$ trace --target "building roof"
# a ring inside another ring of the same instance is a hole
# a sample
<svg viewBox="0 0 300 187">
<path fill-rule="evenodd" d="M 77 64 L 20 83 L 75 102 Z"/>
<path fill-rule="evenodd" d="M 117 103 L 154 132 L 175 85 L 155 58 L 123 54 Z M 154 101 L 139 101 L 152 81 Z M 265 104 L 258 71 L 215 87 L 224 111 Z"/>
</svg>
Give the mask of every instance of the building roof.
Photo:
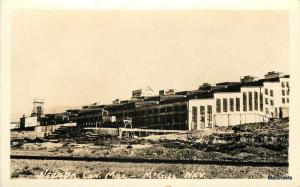
<svg viewBox="0 0 300 187">
<path fill-rule="evenodd" d="M 178 91 L 180 92 L 176 92 L 175 95 L 190 95 L 194 92 L 192 91 Z"/>
<path fill-rule="evenodd" d="M 202 91 L 195 92 L 187 97 L 190 99 L 200 99 L 213 98 L 214 96 L 213 97 L 213 92 L 210 90 L 205 90 L 207 91 L 200 90 Z"/>
<path fill-rule="evenodd" d="M 250 82 L 245 82 L 241 83 L 241 87 L 258 87 L 263 86 L 263 82 L 261 81 L 254 81 Z"/>
<path fill-rule="evenodd" d="M 276 77 L 274 78 L 261 79 L 258 81 L 267 82 L 279 82 L 280 81 L 280 77 Z"/>
<path fill-rule="evenodd" d="M 179 98 L 174 98 L 166 100 L 159 101 L 161 102 L 158 104 L 164 104 L 173 103 L 177 102 L 188 101 L 188 98 L 186 97 L 177 97 Z"/>
<path fill-rule="evenodd" d="M 265 78 L 257 80 L 242 82 L 244 81 L 238 82 L 222 82 L 218 83 L 214 86 L 207 83 L 200 86 L 198 90 L 189 90 L 176 92 L 174 95 L 170 95 L 144 96 L 137 97 L 133 99 L 120 101 L 120 103 L 117 103 L 105 105 L 96 105 L 98 104 L 85 106 L 81 110 L 97 109 L 101 109 L 101 108 L 110 110 L 123 109 L 128 109 L 137 107 L 138 105 L 143 106 L 155 105 L 187 101 L 190 99 L 200 99 L 213 98 L 215 93 L 236 92 L 240 92 L 242 87 L 261 87 L 266 82 L 279 82 L 281 78 L 290 78 L 290 75 L 286 75 L 279 77 Z M 244 76 L 247 78 L 255 78 L 250 76 Z M 149 87 L 145 88 L 152 91 L 154 91 Z"/>
<path fill-rule="evenodd" d="M 144 101 L 160 101 L 160 96 L 151 96 L 153 97 L 148 97 L 144 98 Z"/>
<path fill-rule="evenodd" d="M 213 93 L 229 92 L 240 92 L 241 84 L 235 84 L 237 85 L 232 85 L 225 87 L 216 87 L 213 89 Z"/>
<path fill-rule="evenodd" d="M 221 83 L 216 83 L 216 86 L 230 86 L 240 84 L 240 82 L 219 82 Z"/>
</svg>

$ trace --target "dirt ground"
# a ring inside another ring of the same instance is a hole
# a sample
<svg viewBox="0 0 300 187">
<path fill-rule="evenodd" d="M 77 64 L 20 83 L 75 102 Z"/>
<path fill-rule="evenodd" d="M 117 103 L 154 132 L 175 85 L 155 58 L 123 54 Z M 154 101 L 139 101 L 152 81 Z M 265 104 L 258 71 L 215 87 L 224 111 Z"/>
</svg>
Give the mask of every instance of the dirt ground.
<svg viewBox="0 0 300 187">
<path fill-rule="evenodd" d="M 11 178 L 35 178 L 58 179 L 128 179 L 133 178 L 156 179 L 203 179 L 226 178 L 230 178 L 241 179 L 239 178 L 254 179 L 267 178 L 268 175 L 279 176 L 286 176 L 288 171 L 288 167 L 261 167 L 239 166 L 224 166 L 204 165 L 182 164 L 155 164 L 145 163 L 141 164 L 133 163 L 114 163 L 96 162 L 74 161 L 58 161 L 50 160 L 52 161 L 30 160 L 11 160 Z"/>
<path fill-rule="evenodd" d="M 116 139 L 118 138 L 109 139 L 101 138 L 84 143 L 75 141 L 71 139 L 61 139 L 58 143 L 48 142 L 25 142 L 19 145 L 11 147 L 11 155 L 28 155 L 59 156 L 114 157 L 146 158 L 202 160 L 230 160 L 251 161 L 288 162 L 288 121 L 281 121 L 274 123 L 251 124 L 229 127 L 222 127 L 209 131 L 201 131 L 185 134 L 156 135 L 134 139 Z"/>
<path fill-rule="evenodd" d="M 100 137 L 96 139 L 87 141 L 85 137 L 61 139 L 56 143 L 38 139 L 34 140 L 25 140 L 20 143 L 11 145 L 11 155 L 62 156 L 91 157 L 141 158 L 156 159 L 203 160 L 224 160 L 247 161 L 270 162 L 288 162 L 288 145 L 289 140 L 288 131 L 288 119 L 276 122 L 270 123 L 249 124 L 230 127 L 221 127 L 208 131 L 199 131 L 185 134 L 155 135 L 144 137 L 130 139 L 126 138 Z M 284 167 L 216 166 L 209 165 L 175 164 L 142 164 L 116 163 L 65 161 L 11 160 L 11 178 L 38 178 L 36 177 L 49 178 L 65 177 L 66 174 L 73 174 L 77 178 L 141 178 L 145 177 L 156 178 L 172 177 L 181 178 L 224 178 L 266 178 L 268 175 L 287 176 L 288 168 Z M 84 171 L 92 173 L 84 175 Z"/>
</svg>

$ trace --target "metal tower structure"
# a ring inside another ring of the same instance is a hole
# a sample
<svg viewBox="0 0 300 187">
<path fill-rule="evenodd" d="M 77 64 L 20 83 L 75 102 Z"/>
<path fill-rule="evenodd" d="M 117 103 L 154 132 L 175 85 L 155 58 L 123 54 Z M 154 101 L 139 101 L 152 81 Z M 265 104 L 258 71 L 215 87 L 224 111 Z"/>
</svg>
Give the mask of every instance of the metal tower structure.
<svg viewBox="0 0 300 187">
<path fill-rule="evenodd" d="M 33 102 L 33 108 L 31 116 L 35 116 L 39 118 L 42 117 L 43 117 L 44 113 L 44 101 L 43 99 L 39 99 L 35 98 Z"/>
</svg>

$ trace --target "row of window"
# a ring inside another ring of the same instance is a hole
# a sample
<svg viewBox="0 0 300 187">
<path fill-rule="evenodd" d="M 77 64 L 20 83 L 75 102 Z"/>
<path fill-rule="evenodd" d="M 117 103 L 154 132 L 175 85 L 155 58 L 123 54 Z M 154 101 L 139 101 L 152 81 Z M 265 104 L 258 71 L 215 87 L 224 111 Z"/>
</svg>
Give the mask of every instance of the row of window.
<svg viewBox="0 0 300 187">
<path fill-rule="evenodd" d="M 274 118 L 280 117 L 280 109 L 278 112 L 278 108 L 275 108 L 274 112 L 270 112 L 269 109 L 270 108 L 265 108 L 265 113 L 267 114 L 271 114 L 271 116 L 272 118 L 276 117 Z"/>
<path fill-rule="evenodd" d="M 185 122 L 187 118 L 186 114 L 179 114 L 181 115 L 176 114 L 176 115 L 157 116 L 151 117 L 137 117 L 133 118 L 133 120 L 134 122 L 139 124 L 139 123 L 143 124 L 146 123 L 150 124 L 163 123 L 176 123 Z"/>
<path fill-rule="evenodd" d="M 289 98 L 284 99 L 286 98 L 282 98 L 282 102 L 283 104 L 288 103 L 289 103 Z"/>
<path fill-rule="evenodd" d="M 290 90 L 288 88 L 285 92 L 285 90 L 282 90 L 282 96 L 289 95 Z"/>
<path fill-rule="evenodd" d="M 265 104 L 268 105 L 269 103 L 269 99 L 267 98 L 265 98 Z M 270 99 L 270 105 L 273 106 L 274 106 L 274 100 Z"/>
<path fill-rule="evenodd" d="M 200 121 L 200 128 L 205 128 L 205 122 L 206 124 L 205 115 L 205 106 L 201 106 L 199 107 Z M 208 124 L 207 126 L 208 128 L 212 128 L 212 107 L 211 105 L 207 105 L 207 118 Z M 196 106 L 193 106 L 192 109 L 192 121 L 196 128 L 197 124 L 197 112 L 198 114 L 197 110 L 198 110 Z"/>
<path fill-rule="evenodd" d="M 187 107 L 186 105 L 176 105 L 178 106 L 169 107 L 159 108 L 149 109 L 147 110 L 133 111 L 126 113 L 130 116 L 134 116 L 150 114 L 151 116 L 151 114 L 155 114 L 169 112 L 175 112 L 186 111 Z M 97 112 L 96 110 L 94 113 Z"/>
<path fill-rule="evenodd" d="M 186 105 L 180 105 L 182 106 L 167 107 L 158 109 L 158 108 L 152 110 L 148 110 L 138 111 L 137 110 L 136 115 L 141 114 L 139 115 L 152 114 L 156 114 L 160 112 L 161 113 L 168 112 L 179 111 L 186 110 Z"/>
<path fill-rule="evenodd" d="M 266 87 L 265 89 L 265 95 L 268 95 L 270 90 L 270 96 L 273 97 L 274 95 L 274 91 L 270 89 L 269 91 Z"/>
<path fill-rule="evenodd" d="M 268 95 L 269 93 L 269 91 L 270 91 L 270 96 L 273 97 L 274 95 L 274 94 L 273 90 L 269 90 L 268 91 L 267 87 L 265 90 L 265 94 Z M 282 91 L 282 95 L 285 96 L 285 95 L 289 95 L 290 90 L 288 88 L 285 92 L 284 88 Z"/>
<path fill-rule="evenodd" d="M 289 98 L 284 99 L 286 98 L 282 98 L 282 102 L 283 104 L 288 103 L 289 103 Z M 270 100 L 270 105 L 273 106 L 274 106 L 274 102 L 271 98 Z M 265 98 L 265 104 L 268 105 L 269 104 L 268 99 L 269 98 Z"/>
<path fill-rule="evenodd" d="M 289 82 L 281 82 L 282 87 L 285 88 L 283 87 L 288 87 L 289 89 Z"/>
<path fill-rule="evenodd" d="M 258 92 L 247 92 L 243 92 L 243 111 L 247 111 L 247 106 L 249 110 L 249 111 L 258 110 L 259 105 L 258 104 L 258 100 L 260 100 L 260 109 L 262 112 L 263 108 L 263 94 L 260 94 L 260 96 L 258 99 Z M 229 110 L 232 112 L 236 111 L 240 111 L 240 98 L 236 97 L 234 100 L 234 98 L 230 98 L 229 101 Z M 223 98 L 223 112 L 228 112 L 228 100 L 227 98 Z M 217 113 L 221 113 L 221 99 L 216 99 L 216 111 Z M 253 104 L 253 99 L 254 101 L 254 107 Z M 247 96 L 247 94 L 248 95 L 248 99 Z M 234 103 L 235 101 L 235 105 Z"/>
</svg>

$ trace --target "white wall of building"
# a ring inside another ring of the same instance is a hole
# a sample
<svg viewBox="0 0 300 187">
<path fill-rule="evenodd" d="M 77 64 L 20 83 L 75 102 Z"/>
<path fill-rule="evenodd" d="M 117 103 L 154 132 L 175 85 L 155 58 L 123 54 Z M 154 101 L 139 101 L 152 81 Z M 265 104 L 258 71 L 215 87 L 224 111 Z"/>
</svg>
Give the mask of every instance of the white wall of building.
<svg viewBox="0 0 300 187">
<path fill-rule="evenodd" d="M 282 117 L 286 117 L 288 116 L 289 100 L 289 78 L 280 78 L 280 82 L 265 82 L 264 85 L 264 113 L 265 113 L 267 117 L 274 118 L 279 118 L 280 116 L 279 115 L 281 109 L 282 113 Z M 273 96 L 272 97 L 271 92 L 273 92 Z"/>
<path fill-rule="evenodd" d="M 256 87 L 250 86 L 252 87 L 241 87 L 241 92 L 233 92 L 215 93 L 214 96 L 216 103 L 218 99 L 220 99 L 221 105 L 221 111 L 216 111 L 214 117 L 215 122 L 215 126 L 225 126 L 242 124 L 249 123 L 253 123 L 265 121 L 267 120 L 260 109 L 260 101 L 259 97 L 262 89 L 258 86 Z M 227 102 L 227 110 L 224 110 L 224 101 Z M 237 100 L 239 100 L 240 105 L 237 105 Z M 246 100 L 244 100 L 244 92 L 246 97 Z M 231 101 L 233 104 L 232 106 Z"/>
<path fill-rule="evenodd" d="M 240 92 L 218 92 L 214 93 L 214 98 L 204 99 L 193 99 L 189 100 L 189 108 L 188 115 L 189 130 L 198 130 L 212 128 L 216 126 L 229 126 L 248 123 L 255 123 L 268 121 L 271 118 L 279 117 L 279 108 L 282 108 L 282 117 L 288 116 L 289 88 L 288 78 L 281 78 L 279 82 L 265 82 L 263 86 L 242 86 Z M 212 107 L 212 118 L 209 122 L 209 115 L 207 111 L 209 105 Z M 201 115 L 200 108 L 204 109 L 204 114 Z M 275 108 L 277 108 L 278 113 L 275 117 Z M 196 109 L 196 118 L 195 116 L 193 112 Z M 284 97 L 285 103 L 281 102 Z M 269 94 L 271 89 L 273 93 Z M 284 95 L 282 94 L 282 90 L 284 90 Z M 268 89 L 267 93 L 265 89 Z M 221 107 L 217 107 L 218 104 Z"/>
<path fill-rule="evenodd" d="M 240 123 L 241 119 L 241 118 L 240 114 L 242 110 L 242 104 L 241 93 L 239 92 L 219 92 L 214 94 L 215 104 L 216 110 L 215 108 L 216 113 L 214 115 L 214 120 L 215 126 L 226 126 L 237 123 Z M 239 99 L 240 105 L 238 108 L 240 110 L 237 110 L 237 104 L 236 106 L 237 101 L 237 97 Z M 232 106 L 230 106 L 230 100 L 232 100 L 232 98 L 234 103 L 233 107 L 233 111 L 232 109 Z M 227 100 L 227 108 L 225 111 L 224 105 Z M 218 107 L 217 106 L 217 105 L 218 99 L 220 103 Z"/>
<path fill-rule="evenodd" d="M 10 129 L 19 129 L 20 127 L 20 123 L 18 122 L 13 122 L 15 123 L 10 123 Z"/>
<path fill-rule="evenodd" d="M 213 115 L 215 112 L 215 106 L 214 98 L 211 98 L 207 99 L 195 99 L 189 100 L 189 105 L 188 103 L 189 109 L 188 113 L 189 117 L 188 118 L 189 130 L 199 130 L 203 129 L 212 128 L 214 127 Z M 195 108 L 194 111 L 196 108 L 197 117 L 195 118 L 193 118 L 193 108 Z M 211 116 L 208 112 L 208 108 L 211 107 L 212 109 Z M 200 108 L 203 107 L 204 111 L 204 113 L 202 114 L 200 114 Z M 201 121 L 201 117 L 204 117 L 204 121 L 203 118 Z"/>
<path fill-rule="evenodd" d="M 33 127 L 38 126 L 38 123 L 36 115 L 35 117 L 26 117 L 25 120 L 25 128 L 28 127 Z"/>
</svg>

